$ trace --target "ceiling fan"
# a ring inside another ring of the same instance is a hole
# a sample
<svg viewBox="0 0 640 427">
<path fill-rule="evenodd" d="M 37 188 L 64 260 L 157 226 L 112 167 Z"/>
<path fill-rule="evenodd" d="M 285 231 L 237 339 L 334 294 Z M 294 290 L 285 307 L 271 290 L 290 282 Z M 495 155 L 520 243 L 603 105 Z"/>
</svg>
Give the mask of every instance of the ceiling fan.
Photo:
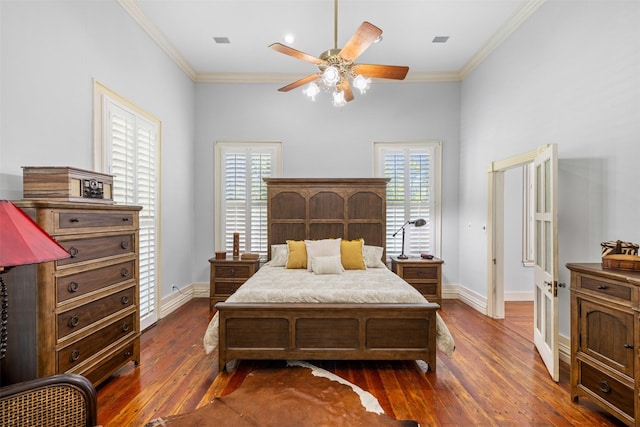
<svg viewBox="0 0 640 427">
<path fill-rule="evenodd" d="M 334 47 L 324 52 L 318 57 L 303 52 L 279 43 L 273 43 L 269 47 L 279 52 L 310 63 L 317 65 L 320 71 L 305 77 L 278 89 L 278 91 L 287 92 L 303 85 L 309 84 L 304 93 L 312 99 L 320 92 L 320 85 L 327 91 L 333 91 L 333 105 L 341 106 L 354 99 L 352 86 L 360 90 L 363 95 L 368 89 L 372 78 L 379 78 L 403 80 L 410 67 L 403 66 L 372 64 L 359 64 L 353 63 L 367 48 L 377 41 L 381 40 L 382 30 L 367 21 L 363 22 L 352 37 L 341 49 L 337 49 L 337 26 L 338 0 L 334 0 Z"/>
</svg>

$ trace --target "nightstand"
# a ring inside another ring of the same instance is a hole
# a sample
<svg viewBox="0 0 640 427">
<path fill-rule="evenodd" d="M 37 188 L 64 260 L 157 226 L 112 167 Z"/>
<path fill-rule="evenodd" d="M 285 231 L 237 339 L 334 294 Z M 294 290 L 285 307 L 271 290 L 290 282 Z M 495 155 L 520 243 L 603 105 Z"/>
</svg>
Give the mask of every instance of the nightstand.
<svg viewBox="0 0 640 427">
<path fill-rule="evenodd" d="M 259 260 L 225 259 L 220 259 L 210 258 L 210 308 L 213 308 L 217 302 L 224 301 L 231 295 L 249 278 L 259 269 Z"/>
<path fill-rule="evenodd" d="M 441 292 L 441 267 L 443 260 L 436 258 L 430 260 L 426 259 L 418 258 L 399 259 L 395 257 L 391 257 L 392 265 L 392 271 L 402 278 L 414 287 L 430 302 L 441 304 L 442 299 Z"/>
</svg>

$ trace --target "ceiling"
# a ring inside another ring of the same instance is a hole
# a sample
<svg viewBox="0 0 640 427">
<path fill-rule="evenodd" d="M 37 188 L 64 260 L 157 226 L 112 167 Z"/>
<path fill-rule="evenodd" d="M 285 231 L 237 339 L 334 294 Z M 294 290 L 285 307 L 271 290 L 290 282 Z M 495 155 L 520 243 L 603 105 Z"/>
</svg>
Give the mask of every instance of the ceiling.
<svg viewBox="0 0 640 427">
<path fill-rule="evenodd" d="M 194 81 L 289 81 L 317 72 L 315 65 L 282 54 L 267 48 L 271 43 L 279 42 L 314 56 L 334 47 L 334 0 L 117 0 L 138 23 Z M 546 0 L 339 0 L 337 12 L 337 47 L 342 47 L 363 21 L 369 21 L 383 30 L 383 42 L 370 46 L 355 62 L 406 66 L 410 68 L 406 81 L 460 81 L 527 19 Z M 289 44 L 283 40 L 286 33 L 295 34 L 295 41 Z M 432 43 L 434 37 L 450 37 L 446 43 Z M 230 43 L 217 44 L 213 37 L 227 37 Z"/>
</svg>

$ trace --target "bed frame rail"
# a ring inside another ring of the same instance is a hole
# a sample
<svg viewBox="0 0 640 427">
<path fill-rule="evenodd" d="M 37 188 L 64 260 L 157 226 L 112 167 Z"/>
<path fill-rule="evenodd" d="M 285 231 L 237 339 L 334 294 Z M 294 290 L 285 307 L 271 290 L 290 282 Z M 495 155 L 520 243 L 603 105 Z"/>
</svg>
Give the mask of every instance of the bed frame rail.
<svg viewBox="0 0 640 427">
<path fill-rule="evenodd" d="M 221 302 L 215 305 L 219 313 L 219 370 L 223 371 L 229 361 L 236 359 L 299 360 L 424 360 L 432 371 L 436 371 L 436 315 L 439 305 L 434 303 L 414 304 L 293 304 L 229 303 Z"/>
</svg>

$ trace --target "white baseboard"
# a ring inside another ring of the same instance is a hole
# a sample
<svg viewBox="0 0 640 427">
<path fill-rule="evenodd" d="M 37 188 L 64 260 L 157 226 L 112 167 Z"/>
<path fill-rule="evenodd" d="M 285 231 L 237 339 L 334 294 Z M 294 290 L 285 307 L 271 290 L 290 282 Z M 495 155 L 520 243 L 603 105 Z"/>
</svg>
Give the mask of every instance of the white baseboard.
<svg viewBox="0 0 640 427">
<path fill-rule="evenodd" d="M 533 301 L 534 297 L 534 291 L 506 291 L 504 294 L 504 301 Z"/>
</svg>

